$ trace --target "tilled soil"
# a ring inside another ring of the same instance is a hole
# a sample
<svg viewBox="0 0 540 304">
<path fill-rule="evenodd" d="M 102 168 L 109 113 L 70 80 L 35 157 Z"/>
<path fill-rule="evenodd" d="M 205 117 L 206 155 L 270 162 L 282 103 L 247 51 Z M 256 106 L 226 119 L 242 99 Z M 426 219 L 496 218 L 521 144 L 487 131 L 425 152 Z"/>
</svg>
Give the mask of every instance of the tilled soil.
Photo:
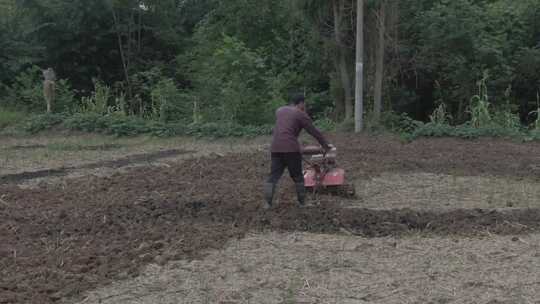
<svg viewBox="0 0 540 304">
<path fill-rule="evenodd" d="M 170 260 L 202 258 L 207 250 L 221 248 L 230 238 L 242 238 L 246 232 L 270 230 L 339 233 L 368 236 L 400 235 L 420 231 L 425 233 L 466 235 L 479 234 L 516 234 L 540 231 L 540 209 L 478 210 L 423 211 L 403 209 L 385 210 L 355 209 L 340 209 L 336 203 L 346 199 L 329 196 L 319 197 L 319 206 L 300 208 L 295 206 L 289 183 L 285 182 L 279 197 L 280 205 L 267 213 L 259 208 L 262 200 L 261 184 L 268 170 L 268 154 L 235 154 L 195 159 L 169 168 L 140 168 L 105 178 L 89 177 L 70 180 L 62 186 L 28 190 L 9 185 L 0 186 L 0 303 L 53 303 L 68 302 L 85 291 L 118 279 L 133 277 L 148 263 L 164 263 Z M 471 142 L 446 139 L 417 141 L 407 145 L 385 137 L 359 137 L 335 135 L 332 140 L 340 150 L 339 164 L 347 170 L 350 179 L 366 178 L 386 172 L 414 171 L 463 175 L 491 175 L 540 181 L 540 145 L 488 140 Z"/>
</svg>

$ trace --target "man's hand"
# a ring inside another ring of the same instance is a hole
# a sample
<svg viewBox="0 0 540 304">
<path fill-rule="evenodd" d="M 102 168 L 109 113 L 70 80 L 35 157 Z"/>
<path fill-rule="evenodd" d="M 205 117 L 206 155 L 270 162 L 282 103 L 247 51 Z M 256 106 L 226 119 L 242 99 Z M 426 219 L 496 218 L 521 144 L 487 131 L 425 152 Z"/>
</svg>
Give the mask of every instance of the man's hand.
<svg viewBox="0 0 540 304">
<path fill-rule="evenodd" d="M 329 144 L 326 146 L 322 148 L 325 150 L 325 154 L 329 152 L 330 151 L 335 150 L 335 146 L 331 144 Z"/>
</svg>

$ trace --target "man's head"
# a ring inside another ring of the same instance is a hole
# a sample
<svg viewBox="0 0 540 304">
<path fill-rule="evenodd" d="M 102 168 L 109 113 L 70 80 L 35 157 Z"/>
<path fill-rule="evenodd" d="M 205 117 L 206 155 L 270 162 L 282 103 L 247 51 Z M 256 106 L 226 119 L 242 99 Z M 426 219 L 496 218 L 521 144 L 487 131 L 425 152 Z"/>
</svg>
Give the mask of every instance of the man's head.
<svg viewBox="0 0 540 304">
<path fill-rule="evenodd" d="M 297 94 L 295 95 L 294 95 L 290 98 L 289 103 L 291 106 L 295 106 L 297 108 L 302 111 L 305 111 L 305 96 L 302 94 Z"/>
</svg>

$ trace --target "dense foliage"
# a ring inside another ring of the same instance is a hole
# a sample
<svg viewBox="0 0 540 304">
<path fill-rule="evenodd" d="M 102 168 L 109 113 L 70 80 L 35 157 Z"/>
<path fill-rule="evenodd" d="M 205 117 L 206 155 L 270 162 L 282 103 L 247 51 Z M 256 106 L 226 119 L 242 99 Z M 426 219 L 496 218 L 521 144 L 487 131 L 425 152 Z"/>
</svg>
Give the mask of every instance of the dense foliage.
<svg viewBox="0 0 540 304">
<path fill-rule="evenodd" d="M 59 124 L 74 130 L 103 132 L 124 135 L 143 133 L 168 134 L 206 134 L 215 128 L 221 136 L 241 133 L 256 134 L 268 132 L 267 125 L 272 123 L 274 110 L 285 102 L 290 92 L 306 92 L 311 113 L 323 127 L 350 126 L 351 84 L 354 79 L 355 0 L 95 0 L 5 0 L 0 5 L 0 111 L 40 113 L 45 111 L 41 70 L 51 67 L 57 72 L 56 97 L 52 114 L 39 116 L 27 125 L 29 132 Z M 536 0 L 365 0 L 365 107 L 368 126 L 405 124 L 407 134 L 418 136 L 454 136 L 509 135 L 526 132 L 537 135 L 540 82 L 540 2 Z M 382 115 L 373 115 L 378 68 L 382 73 Z"/>
</svg>

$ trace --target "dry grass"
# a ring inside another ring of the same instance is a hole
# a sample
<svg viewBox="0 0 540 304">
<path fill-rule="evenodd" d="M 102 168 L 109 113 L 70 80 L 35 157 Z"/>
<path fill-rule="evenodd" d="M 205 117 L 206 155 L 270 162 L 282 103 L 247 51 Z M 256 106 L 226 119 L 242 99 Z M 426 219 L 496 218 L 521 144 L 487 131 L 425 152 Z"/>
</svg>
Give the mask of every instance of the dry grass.
<svg viewBox="0 0 540 304">
<path fill-rule="evenodd" d="M 409 208 L 416 209 L 432 209 L 443 210 L 463 208 L 469 209 L 480 208 L 540 208 L 540 184 L 534 181 L 484 176 L 464 176 L 442 175 L 426 173 L 410 173 L 404 174 L 387 173 L 369 180 L 357 181 L 356 186 L 357 192 L 362 199 L 358 204 L 348 205 L 348 207 L 357 207 L 377 209 Z"/>
<path fill-rule="evenodd" d="M 242 240 L 232 241 L 226 249 L 210 253 L 204 260 L 178 261 L 163 267 L 151 265 L 142 276 L 91 292 L 82 303 L 124 304 L 132 303 L 339 303 L 537 303 L 540 298 L 540 235 L 513 237 L 494 236 L 485 238 L 457 239 L 450 237 L 428 237 L 415 235 L 405 238 L 392 238 L 370 239 L 346 236 L 303 234 L 281 234 L 273 233 L 266 235 L 252 235 Z"/>
<path fill-rule="evenodd" d="M 131 155 L 147 153 L 170 149 L 178 149 L 196 151 L 195 156 L 206 155 L 212 153 L 227 153 L 259 149 L 267 142 L 263 138 L 254 140 L 240 139 L 206 140 L 201 140 L 190 138 L 168 138 L 164 139 L 149 137 L 119 138 L 99 135 L 86 134 L 66 136 L 57 135 L 22 138 L 10 137 L 0 138 L 2 145 L 0 149 L 0 175 L 47 169 L 82 165 L 107 160 L 112 160 Z"/>
</svg>

